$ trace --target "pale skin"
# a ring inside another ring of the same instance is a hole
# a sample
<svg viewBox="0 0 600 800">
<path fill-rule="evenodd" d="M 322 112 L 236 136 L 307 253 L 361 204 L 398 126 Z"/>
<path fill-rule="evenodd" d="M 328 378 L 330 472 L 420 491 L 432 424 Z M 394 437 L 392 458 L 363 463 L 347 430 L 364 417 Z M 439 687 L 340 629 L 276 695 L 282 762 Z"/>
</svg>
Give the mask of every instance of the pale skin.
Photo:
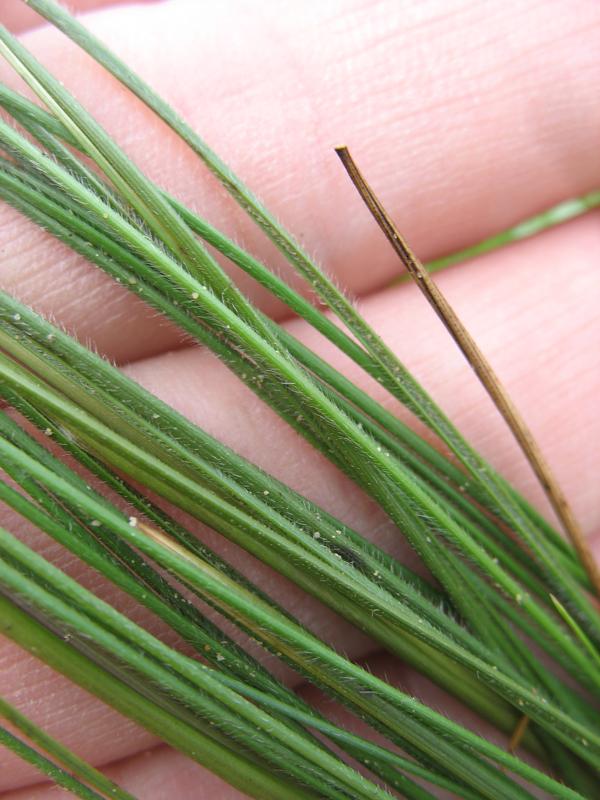
<svg viewBox="0 0 600 800">
<path fill-rule="evenodd" d="M 286 3 L 237 1 L 215 4 L 179 0 L 124 6 L 99 0 L 69 4 L 73 8 L 99 7 L 86 22 L 186 117 L 359 302 L 362 311 L 483 453 L 545 511 L 541 493 L 505 428 L 432 311 L 413 286 L 387 288 L 400 269 L 390 249 L 358 199 L 332 150 L 345 142 L 417 253 L 425 260 L 458 249 L 557 202 L 600 186 L 597 146 L 600 129 L 599 76 L 600 7 L 592 0 L 574 3 L 352 2 Z M 597 212 L 520 244 L 439 274 L 439 283 L 513 395 L 559 479 L 593 547 L 600 551 L 598 376 L 600 372 L 600 281 L 600 217 Z M 413 566 L 416 562 L 398 532 L 347 481 L 295 437 L 208 354 L 183 342 L 179 333 L 93 268 L 1 205 L 1 285 L 126 367 L 128 373 L 209 431 L 335 513 Z M 8 643 L 0 642 L 0 679 L 3 694 L 46 728 L 144 800 L 168 797 L 235 799 L 243 796 Z M 44 28 L 24 34 L 24 41 L 75 93 L 153 178 L 280 270 L 281 262 L 181 143 L 56 32 Z M 223 551 L 331 643 L 413 693 L 484 731 L 486 727 L 404 666 L 379 653 L 371 642 L 249 559 L 222 546 Z M 4 800 L 43 800 L 63 795 L 40 782 L 37 773 L 5 752 L 0 752 L 0 791 Z M 105 597 L 116 598 L 116 591 L 41 536 L 3 512 L 1 521 Z M 261 307 L 293 329 L 362 384 L 369 385 L 301 322 L 288 319 L 285 310 L 243 278 L 240 282 Z M 19 3 L 3 0 L 0 21 L 19 32 L 37 22 Z M 120 595 L 116 604 L 145 623 L 148 615 Z M 1 79 L 15 84 L 7 67 L 0 64 Z M 214 545 L 217 536 L 198 530 Z"/>
</svg>

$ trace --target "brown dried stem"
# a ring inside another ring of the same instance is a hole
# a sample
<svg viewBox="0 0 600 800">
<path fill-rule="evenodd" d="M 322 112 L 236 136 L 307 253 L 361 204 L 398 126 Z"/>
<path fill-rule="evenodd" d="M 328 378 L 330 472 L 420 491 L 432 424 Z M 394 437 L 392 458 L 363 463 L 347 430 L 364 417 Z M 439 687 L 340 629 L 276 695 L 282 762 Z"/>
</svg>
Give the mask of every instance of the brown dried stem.
<svg viewBox="0 0 600 800">
<path fill-rule="evenodd" d="M 360 172 L 346 147 L 338 147 L 336 152 L 364 202 L 396 252 L 409 274 L 413 278 L 452 336 L 505 420 L 530 464 L 563 526 L 574 546 L 596 592 L 600 597 L 600 570 L 592 555 L 582 530 L 565 496 L 527 425 L 480 349 L 464 326 L 431 277 L 400 234 L 392 220 Z"/>
</svg>

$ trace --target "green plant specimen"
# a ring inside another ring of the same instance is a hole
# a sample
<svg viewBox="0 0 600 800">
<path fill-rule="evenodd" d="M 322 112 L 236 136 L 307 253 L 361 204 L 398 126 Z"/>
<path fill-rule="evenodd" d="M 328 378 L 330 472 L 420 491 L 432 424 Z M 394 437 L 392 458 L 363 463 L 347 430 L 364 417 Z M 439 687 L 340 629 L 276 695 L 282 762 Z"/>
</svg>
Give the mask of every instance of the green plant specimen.
<svg viewBox="0 0 600 800">
<path fill-rule="evenodd" d="M 5 635 L 174 747 L 254 798 L 432 798 L 440 789 L 466 799 L 532 798 L 538 790 L 557 798 L 593 797 L 600 765 L 600 726 L 595 704 L 600 690 L 597 576 L 581 541 L 573 547 L 473 447 L 347 298 L 239 179 L 174 111 L 74 19 L 51 0 L 28 0 L 30 6 L 67 34 L 168 124 L 209 168 L 330 310 L 327 316 L 255 258 L 146 177 L 87 111 L 9 32 L 0 28 L 0 52 L 45 108 L 3 86 L 0 104 L 13 121 L 0 121 L 0 197 L 144 300 L 217 357 L 267 405 L 372 499 L 420 557 L 430 576 L 424 579 L 347 525 L 178 414 L 85 346 L 4 292 L 0 293 L 0 395 L 14 413 L 0 412 L 0 500 L 145 607 L 185 643 L 188 651 L 167 644 L 74 580 L 7 530 L 0 529 L 0 628 Z M 263 590 L 196 538 L 178 513 L 206 525 L 292 582 L 513 738 L 511 751 L 500 747 L 356 664 L 306 627 Z M 230 279 L 212 251 L 228 258 L 308 322 L 419 419 L 451 455 L 445 456 L 301 341 L 265 316 Z M 0 728 L 0 740 L 59 784 L 83 797 L 130 797 L 0 699 L 0 713 L 32 743 Z M 335 724 L 285 686 L 248 651 L 252 641 L 358 717 L 382 744 Z M 565 219 L 598 203 L 597 191 L 468 251 L 483 252 Z M 60 456 L 41 443 L 44 436 L 60 448 Z"/>
</svg>

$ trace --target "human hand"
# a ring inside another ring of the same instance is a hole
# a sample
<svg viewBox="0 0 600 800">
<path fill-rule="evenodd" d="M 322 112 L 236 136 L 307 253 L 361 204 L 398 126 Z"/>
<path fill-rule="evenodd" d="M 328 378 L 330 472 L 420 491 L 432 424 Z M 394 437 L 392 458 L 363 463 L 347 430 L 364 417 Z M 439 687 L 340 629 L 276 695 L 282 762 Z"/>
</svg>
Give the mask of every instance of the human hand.
<svg viewBox="0 0 600 800">
<path fill-rule="evenodd" d="M 504 427 L 427 305 L 412 286 L 385 289 L 400 269 L 333 156 L 333 146 L 345 141 L 418 253 L 427 260 L 477 240 L 555 202 L 598 186 L 597 139 L 600 117 L 595 92 L 600 65 L 592 57 L 600 21 L 597 5 L 585 1 L 567 18 L 564 4 L 412 4 L 335 2 L 274 4 L 204 4 L 175 0 L 142 7 L 108 8 L 89 17 L 89 25 L 185 116 L 362 305 L 361 309 L 475 444 L 527 494 L 542 503 L 533 480 Z M 590 215 L 540 237 L 441 274 L 438 281 L 506 383 L 554 467 L 586 531 L 600 529 L 596 482 L 600 425 L 596 412 L 599 328 L 597 264 L 600 246 L 597 215 Z M 353 486 L 294 436 L 207 353 L 185 345 L 179 333 L 138 301 L 10 210 L 2 206 L 2 286 L 126 366 L 129 374 L 240 452 L 287 481 L 409 563 L 416 563 L 398 533 Z M 59 738 L 99 765 L 111 762 L 110 775 L 143 799 L 214 797 L 229 800 L 240 795 L 6 642 L 2 644 L 0 663 L 3 693 Z M 181 144 L 54 30 L 43 29 L 27 36 L 27 43 L 118 139 L 146 172 L 280 270 L 284 266 Z M 429 684 L 391 658 L 375 654 L 367 639 L 244 555 L 223 544 L 219 548 L 295 612 L 312 629 L 354 658 L 363 659 L 411 692 L 484 731 L 484 726 Z M 146 615 L 46 540 L 7 515 L 3 522 L 101 594 L 145 622 Z M 1 752 L 0 786 L 9 800 L 55 797 L 26 766 Z M 283 319 L 283 309 L 243 279 L 244 289 L 272 316 Z M 330 352 L 302 322 L 288 323 L 322 352 Z M 18 25 L 7 2 L 0 18 Z"/>
</svg>

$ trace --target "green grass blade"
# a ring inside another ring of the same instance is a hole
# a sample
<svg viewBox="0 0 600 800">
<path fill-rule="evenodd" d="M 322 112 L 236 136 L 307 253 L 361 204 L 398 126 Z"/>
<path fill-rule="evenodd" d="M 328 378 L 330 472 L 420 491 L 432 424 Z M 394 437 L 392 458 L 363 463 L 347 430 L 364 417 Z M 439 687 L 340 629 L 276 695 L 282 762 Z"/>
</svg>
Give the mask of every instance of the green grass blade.
<svg viewBox="0 0 600 800">
<path fill-rule="evenodd" d="M 4 746 L 26 761 L 31 764 L 55 784 L 65 789 L 71 793 L 85 800 L 103 800 L 103 796 L 85 786 L 84 784 L 21 740 L 0 725 L 0 746 Z"/>
<path fill-rule="evenodd" d="M 589 639 L 581 628 L 558 599 L 551 595 L 551 600 L 566 623 L 588 652 L 592 660 L 600 670 L 600 654 L 598 650 Z"/>
<path fill-rule="evenodd" d="M 280 800 L 284 797 L 294 800 L 316 800 L 317 795 L 294 786 L 280 776 L 271 773 L 258 763 L 242 756 L 211 737 L 202 733 L 148 700 L 131 687 L 119 680 L 43 626 L 7 598 L 0 592 L 0 632 L 37 657 L 42 653 L 45 663 L 97 696 L 109 705 L 149 730 L 162 740 L 257 800 Z"/>
<path fill-rule="evenodd" d="M 80 541 L 74 546 L 70 543 L 65 529 L 57 526 L 30 503 L 0 481 L 0 499 L 66 546 L 92 566 L 96 566 L 100 572 L 145 604 L 194 645 L 205 642 L 199 650 L 204 658 L 210 661 L 212 655 L 219 670 L 225 670 L 221 677 L 226 685 L 245 689 L 245 696 L 261 700 L 264 707 L 276 713 L 284 711 L 283 716 L 303 723 L 329 735 L 332 740 L 343 747 L 348 745 L 348 752 L 386 780 L 391 781 L 390 785 L 403 787 L 408 796 L 429 797 L 413 786 L 405 776 L 397 773 L 397 769 L 403 769 L 412 763 L 402 759 L 393 759 L 390 754 L 382 759 L 378 759 L 377 748 L 359 737 L 348 737 L 342 729 L 329 725 L 290 691 L 270 680 L 259 680 L 265 669 L 247 657 L 239 674 L 245 682 L 230 678 L 236 671 L 231 668 L 232 656 L 231 650 L 220 631 L 218 638 L 198 637 L 198 630 L 190 634 L 177 619 L 173 622 L 173 614 L 164 613 L 155 602 L 148 602 L 148 592 L 134 582 L 136 590 L 132 592 L 126 582 L 118 578 L 104 564 L 98 565 L 98 557 L 90 556 Z M 420 776 L 423 771 L 415 764 L 416 774 Z M 392 766 L 397 768 L 395 772 L 389 771 L 390 757 Z M 430 779 L 435 773 L 427 772 Z M 252 690 L 252 685 L 263 688 L 256 689 Z M 272 693 L 267 693 L 264 689 L 270 689 Z M 440 777 L 443 786 L 445 781 Z"/>
<path fill-rule="evenodd" d="M 96 789 L 104 795 L 121 800 L 135 800 L 132 795 L 122 789 L 85 761 L 79 757 L 36 725 L 16 708 L 0 696 L 0 716 L 21 731 L 31 742 L 39 747 L 46 753 L 54 758 L 75 776 L 84 781 L 88 786 Z M 95 798 L 99 796 L 95 792 L 91 792 L 84 797 L 91 796 Z M 52 779 L 53 775 L 43 770 Z"/>
<path fill-rule="evenodd" d="M 458 251 L 427 262 L 425 266 L 430 273 L 436 272 L 458 263 L 469 260 L 531 237 L 576 218 L 600 206 L 600 190 L 593 190 L 581 196 L 565 200 L 528 218 L 505 230 L 488 237 L 483 240 Z"/>
<path fill-rule="evenodd" d="M 67 129 L 84 150 L 92 157 L 135 211 L 143 218 L 148 227 L 189 271 L 205 283 L 234 310 L 255 327 L 261 327 L 260 319 L 254 310 L 224 273 L 217 263 L 199 242 L 172 207 L 126 156 L 101 127 L 77 102 L 28 52 L 21 44 L 4 29 L 0 27 L 0 52 Z M 268 331 L 264 330 L 263 335 L 268 336 Z"/>
<path fill-rule="evenodd" d="M 74 412 L 72 416 L 73 421 L 79 420 L 80 424 L 82 420 L 81 414 Z M 59 401 L 61 402 L 57 402 L 56 407 L 59 408 L 59 407 L 63 409 L 63 413 L 67 407 L 64 403 L 64 401 Z M 160 472 L 162 468 L 159 464 L 152 468 L 152 473 Z M 21 393 L 24 389 L 24 384 L 20 384 L 20 389 Z M 343 592 L 343 584 L 341 584 L 340 587 Z M 381 613 L 387 613 L 383 608 Z M 25 323 L 25 316 L 22 321 Z M 338 566 L 343 566 L 337 562 Z M 389 612 L 389 608 L 387 611 Z"/>
<path fill-rule="evenodd" d="M 208 674 L 208 669 L 177 654 L 170 653 L 171 672 L 165 674 L 156 663 L 144 662 L 143 651 L 133 651 L 122 638 L 117 638 L 92 620 L 101 614 L 103 621 L 114 620 L 110 625 L 135 642 L 160 658 L 165 646 L 114 610 L 94 597 L 5 532 L 0 530 L 0 541 L 3 552 L 27 569 L 27 573 L 16 570 L 7 563 L 0 561 L 0 580 L 10 590 L 19 592 L 38 607 L 65 623 L 80 634 L 84 632 L 139 670 L 152 675 L 178 696 L 185 697 L 186 702 L 203 713 L 209 713 L 212 721 L 219 725 L 223 709 L 215 707 L 215 699 L 226 702 L 228 697 Z M 513 783 L 512 795 L 507 795 L 504 787 L 509 787 L 510 782 L 480 765 L 472 764 L 474 771 L 469 777 L 470 782 L 477 784 L 477 775 L 487 771 L 487 780 L 494 784 L 494 794 L 483 784 L 478 787 L 486 796 L 495 798 L 529 796 Z M 177 672 L 197 686 L 211 687 L 211 702 L 204 695 L 192 694 L 177 678 L 177 673 L 172 671 L 176 664 Z M 258 723 L 262 718 L 256 708 L 242 703 L 238 699 L 235 703 L 240 715 L 246 713 Z M 59 594 L 50 594 L 26 575 L 30 572 L 46 582 L 56 583 Z M 245 744 L 257 748 L 261 735 L 255 730 L 256 741 Z M 62 594 L 74 601 L 68 605 L 59 598 Z M 306 752 L 306 742 L 303 738 L 298 745 Z M 243 725 L 240 718 L 236 724 L 238 734 Z M 461 758 L 458 751 L 455 756 L 459 765 Z M 273 720 L 268 724 L 273 732 Z M 286 768 L 291 770 L 292 764 L 288 763 Z M 262 757 L 272 756 L 272 751 Z M 293 737 L 287 732 L 290 742 Z M 354 786 L 361 789 L 361 783 Z M 363 797 L 362 792 L 355 797 Z"/>
<path fill-rule="evenodd" d="M 313 671 L 316 658 L 336 661 L 333 654 L 303 632 L 299 630 L 286 618 L 275 626 L 276 616 L 270 607 L 264 608 L 254 601 L 249 606 L 237 588 L 232 596 L 233 587 L 211 571 L 198 573 L 196 559 L 192 565 L 184 558 L 168 552 L 163 547 L 157 546 L 125 521 L 121 522 L 105 508 L 99 506 L 94 508 L 95 515 L 108 523 L 112 522 L 122 535 L 132 543 L 136 543 L 141 550 L 169 569 L 175 568 L 177 574 L 187 582 L 197 586 L 197 579 L 202 578 L 200 587 L 210 585 L 210 592 L 213 598 L 226 598 L 238 614 L 243 613 L 250 622 L 254 620 L 259 627 L 255 629 L 255 637 L 268 639 L 272 634 L 266 631 L 279 630 L 278 636 L 287 637 L 293 629 L 293 640 L 302 653 L 314 653 L 313 658 L 307 661 L 303 655 L 302 660 L 309 673 Z M 594 747 L 595 734 L 589 731 L 578 734 L 585 741 L 571 741 L 567 743 L 584 757 L 595 758 L 592 754 Z M 18 458 L 29 470 L 54 487 L 54 491 L 60 491 L 61 479 L 48 475 L 46 470 L 33 464 L 21 454 Z M 523 692 L 519 704 L 524 712 L 541 722 L 543 718 L 535 707 L 540 701 L 531 692 Z M 360 679 L 376 686 L 378 691 L 389 697 L 386 706 L 392 697 L 397 704 L 400 697 L 386 685 L 359 670 Z M 290 652 L 290 644 L 286 645 L 283 640 L 278 640 L 272 644 L 277 650 Z M 548 705 L 540 703 L 548 716 L 557 720 L 560 715 Z M 330 675 L 319 672 L 319 681 L 327 685 Z M 563 719 L 563 724 L 570 728 L 573 735 L 577 726 Z M 567 744 L 566 738 L 556 729 L 555 734 Z M 350 673 L 357 669 L 343 662 Z M 498 671 L 497 681 L 506 681 Z M 11 450 L 4 445 L 3 450 L 6 456 Z M 236 599 L 239 594 L 241 606 Z M 486 668 L 481 664 L 482 672 Z M 295 651 L 294 658 L 299 655 Z"/>
<path fill-rule="evenodd" d="M 234 690 L 226 688 L 212 676 L 211 670 L 174 651 L 93 595 L 4 531 L 0 531 L 0 545 L 4 553 L 21 566 L 16 569 L 0 562 L 0 580 L 13 591 L 20 593 L 55 619 L 61 620 L 79 635 L 88 637 L 136 671 L 151 678 L 190 708 L 199 712 L 220 729 L 283 771 L 294 774 L 296 763 L 306 771 L 295 773 L 297 781 L 311 783 L 327 797 L 341 798 L 344 791 L 350 792 L 352 797 L 381 800 L 389 795 L 308 739 L 297 734 L 295 730 L 240 697 Z M 42 588 L 42 582 L 52 588 L 52 592 Z M 169 664 L 169 669 L 162 668 L 161 664 Z M 28 572 L 19 573 L 20 567 Z M 267 731 L 271 739 L 264 738 Z"/>
</svg>

